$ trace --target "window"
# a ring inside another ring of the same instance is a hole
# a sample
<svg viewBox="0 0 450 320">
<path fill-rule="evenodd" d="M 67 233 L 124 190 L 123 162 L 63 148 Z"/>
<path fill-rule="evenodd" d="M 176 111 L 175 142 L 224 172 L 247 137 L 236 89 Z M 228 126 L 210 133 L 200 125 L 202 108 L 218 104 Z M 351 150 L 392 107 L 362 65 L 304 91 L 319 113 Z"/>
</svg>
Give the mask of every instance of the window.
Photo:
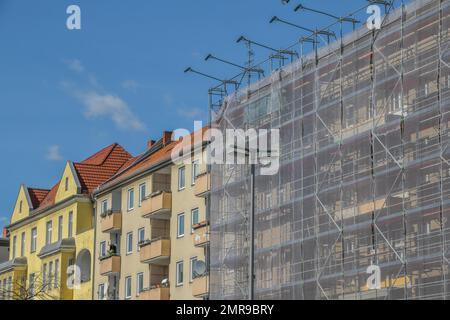
<svg viewBox="0 0 450 320">
<path fill-rule="evenodd" d="M 105 294 L 105 285 L 103 284 L 99 284 L 98 289 L 98 300 L 105 300 L 106 295 Z"/>
<path fill-rule="evenodd" d="M 183 284 L 183 261 L 180 261 L 176 263 L 176 286 L 182 286 Z"/>
<path fill-rule="evenodd" d="M 16 248 L 17 236 L 15 236 L 13 237 L 12 250 L 12 259 L 15 259 L 16 257 Z"/>
<path fill-rule="evenodd" d="M 100 252 L 100 257 L 105 257 L 106 255 L 106 243 L 107 242 L 104 241 L 100 242 L 100 247 L 99 254 Z"/>
<path fill-rule="evenodd" d="M 8 299 L 11 299 L 12 293 L 13 295 L 12 290 L 12 277 L 10 277 L 12 276 L 8 277 Z"/>
<path fill-rule="evenodd" d="M 193 233 L 193 226 L 199 223 L 199 210 L 200 209 L 196 208 L 192 210 L 191 211 L 191 233 Z"/>
<path fill-rule="evenodd" d="M 25 232 L 22 232 L 21 237 L 21 257 L 24 257 L 25 255 Z"/>
<path fill-rule="evenodd" d="M 55 260 L 55 265 L 54 282 L 54 288 L 58 288 L 59 272 L 59 259 Z"/>
<path fill-rule="evenodd" d="M 134 189 L 130 189 L 129 191 L 128 189 L 128 194 L 127 207 L 128 211 L 130 211 L 134 209 Z"/>
<path fill-rule="evenodd" d="M 177 237 L 179 238 L 184 236 L 184 228 L 185 220 L 184 213 L 180 213 L 182 214 L 178 214 L 177 219 Z"/>
<path fill-rule="evenodd" d="M 144 183 L 139 186 L 139 207 L 140 207 L 142 203 L 146 198 L 146 184 Z"/>
<path fill-rule="evenodd" d="M 52 288 L 53 276 L 54 278 L 53 271 L 53 261 L 51 261 L 49 262 L 48 279 L 48 288 L 50 289 Z"/>
<path fill-rule="evenodd" d="M 4 294 L 4 298 L 7 299 L 7 291 L 8 293 L 7 288 L 7 281 L 5 277 L 3 280 L 3 286 L 2 286 L 5 293 Z"/>
<path fill-rule="evenodd" d="M 132 286 L 131 280 L 132 282 L 131 276 L 129 276 L 125 278 L 125 297 L 126 299 L 130 299 L 131 297 L 131 284 Z"/>
<path fill-rule="evenodd" d="M 194 185 L 197 178 L 197 176 L 199 173 L 199 162 L 200 161 L 196 160 L 192 162 L 191 183 L 193 185 Z"/>
<path fill-rule="evenodd" d="M 137 276 L 137 287 L 136 292 L 138 296 L 141 292 L 142 292 L 144 288 L 143 289 L 144 283 L 144 274 L 142 273 L 138 273 Z"/>
<path fill-rule="evenodd" d="M 35 226 L 31 231 L 31 239 L 30 252 L 32 253 L 36 251 L 37 237 L 37 229 Z"/>
<path fill-rule="evenodd" d="M 46 224 L 46 245 L 50 244 L 52 240 L 52 221 L 48 221 Z"/>
<path fill-rule="evenodd" d="M 128 232 L 130 233 L 127 233 L 126 242 L 126 254 L 128 255 L 132 253 L 133 245 L 133 236 L 132 232 Z"/>
<path fill-rule="evenodd" d="M 140 228 L 138 231 L 138 238 L 137 249 L 139 252 L 140 248 L 140 243 L 144 242 L 145 240 L 145 228 Z"/>
<path fill-rule="evenodd" d="M 29 276 L 29 288 L 30 296 L 32 297 L 34 296 L 35 288 L 35 273 L 31 273 Z"/>
<path fill-rule="evenodd" d="M 108 210 L 108 200 L 106 199 L 102 201 L 101 206 L 101 213 L 102 215 L 106 215 L 106 214 Z"/>
<path fill-rule="evenodd" d="M 19 204 L 19 213 L 22 213 L 23 203 L 22 199 Z"/>
<path fill-rule="evenodd" d="M 178 169 L 178 190 L 181 190 L 185 188 L 185 167 L 182 167 Z"/>
<path fill-rule="evenodd" d="M 73 235 L 73 211 L 71 211 L 69 212 L 68 221 L 68 238 L 71 238 Z"/>
<path fill-rule="evenodd" d="M 195 273 L 194 272 L 195 268 L 195 264 L 197 261 L 197 257 L 192 257 L 190 260 L 190 282 L 194 282 L 193 281 L 195 277 Z"/>
<path fill-rule="evenodd" d="M 67 176 L 65 179 L 65 190 L 67 193 L 69 186 L 69 179 Z"/>
<path fill-rule="evenodd" d="M 63 216 L 59 216 L 58 219 L 58 241 L 61 241 L 62 240 L 62 236 L 63 222 Z"/>
<path fill-rule="evenodd" d="M 47 264 L 45 264 L 43 265 L 42 278 L 42 287 L 44 291 L 46 290 L 47 278 L 46 276 L 47 272 Z"/>
</svg>

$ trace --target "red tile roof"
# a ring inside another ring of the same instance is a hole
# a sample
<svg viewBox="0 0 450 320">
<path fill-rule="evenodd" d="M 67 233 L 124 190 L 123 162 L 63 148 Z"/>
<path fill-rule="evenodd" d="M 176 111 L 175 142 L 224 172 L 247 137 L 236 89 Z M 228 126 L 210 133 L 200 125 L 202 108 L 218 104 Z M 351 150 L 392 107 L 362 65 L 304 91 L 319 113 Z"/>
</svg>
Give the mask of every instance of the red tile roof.
<svg viewBox="0 0 450 320">
<path fill-rule="evenodd" d="M 46 189 L 30 188 L 28 188 L 28 193 L 30 197 L 30 199 L 32 203 L 32 207 L 35 208 L 39 207 L 41 203 L 45 198 L 50 191 L 51 190 Z"/>
<path fill-rule="evenodd" d="M 147 170 L 159 163 L 165 161 L 171 160 L 171 153 L 175 146 L 182 142 L 181 138 L 180 140 L 174 141 L 170 141 L 165 145 L 163 144 L 161 149 L 157 150 L 158 151 L 148 153 L 148 151 L 134 158 L 132 158 L 126 163 L 122 169 L 117 172 L 113 177 L 104 183 L 104 186 L 109 185 L 114 185 L 131 177 L 138 172 Z M 192 133 L 188 136 L 183 137 L 183 142 L 190 138 L 193 145 L 194 143 L 194 135 L 200 133 L 200 129 L 198 132 Z M 206 133 L 209 128 L 205 127 L 201 129 L 201 137 L 205 137 Z M 166 132 L 163 133 L 163 138 L 153 145 L 159 144 L 162 140 L 167 139 Z"/>
<path fill-rule="evenodd" d="M 81 192 L 85 194 L 90 194 L 100 185 L 116 174 L 121 169 L 133 158 L 123 147 L 116 143 L 101 150 L 85 160 L 78 163 L 73 163 L 75 170 L 81 185 Z M 33 208 L 36 209 L 42 209 L 55 204 L 55 198 L 59 185 L 59 181 L 50 191 L 48 189 L 44 197 L 44 192 L 38 192 L 39 198 L 36 198 L 36 204 L 39 204 Z"/>
</svg>

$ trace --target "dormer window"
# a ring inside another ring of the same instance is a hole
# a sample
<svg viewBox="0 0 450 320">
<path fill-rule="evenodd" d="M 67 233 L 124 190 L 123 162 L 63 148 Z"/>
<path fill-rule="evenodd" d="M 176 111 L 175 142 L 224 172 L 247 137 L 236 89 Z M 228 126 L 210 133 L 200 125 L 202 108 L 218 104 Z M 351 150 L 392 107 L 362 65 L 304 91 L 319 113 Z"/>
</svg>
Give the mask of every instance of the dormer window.
<svg viewBox="0 0 450 320">
<path fill-rule="evenodd" d="M 65 191 L 67 192 L 68 191 L 69 183 L 69 179 L 67 176 L 65 179 Z"/>
</svg>

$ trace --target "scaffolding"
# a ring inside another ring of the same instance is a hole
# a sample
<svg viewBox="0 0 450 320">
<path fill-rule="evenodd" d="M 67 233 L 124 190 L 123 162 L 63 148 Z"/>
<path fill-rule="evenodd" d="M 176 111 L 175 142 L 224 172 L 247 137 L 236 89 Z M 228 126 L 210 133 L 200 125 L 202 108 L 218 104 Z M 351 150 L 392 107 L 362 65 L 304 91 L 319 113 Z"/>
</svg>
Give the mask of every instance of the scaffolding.
<svg viewBox="0 0 450 320">
<path fill-rule="evenodd" d="M 450 0 L 418 0 L 397 8 L 385 16 L 380 31 L 361 28 L 275 72 L 270 76 L 226 98 L 216 123 L 219 128 L 276 128 L 280 130 L 280 170 L 276 176 L 262 176 L 256 167 L 255 194 L 251 192 L 250 165 L 211 165 L 211 179 L 210 216 L 211 220 L 210 295 L 212 299 L 249 299 L 250 216 L 252 202 L 255 206 L 254 289 L 256 299 L 450 299 L 450 50 Z M 373 264 L 381 269 L 381 281 L 378 289 L 367 288 L 368 269 Z"/>
</svg>

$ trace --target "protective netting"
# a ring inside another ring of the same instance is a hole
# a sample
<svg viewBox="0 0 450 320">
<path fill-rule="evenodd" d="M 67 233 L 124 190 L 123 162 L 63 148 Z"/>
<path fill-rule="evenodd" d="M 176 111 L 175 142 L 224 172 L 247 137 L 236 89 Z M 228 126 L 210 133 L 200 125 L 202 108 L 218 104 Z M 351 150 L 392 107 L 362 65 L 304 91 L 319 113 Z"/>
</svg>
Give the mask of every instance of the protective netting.
<svg viewBox="0 0 450 320">
<path fill-rule="evenodd" d="M 450 0 L 426 0 L 413 2 L 392 12 L 384 19 L 382 29 L 373 32 L 363 28 L 326 48 L 319 49 L 318 60 L 314 54 L 306 57 L 228 99 L 218 122 L 219 128 L 276 128 L 280 130 L 280 170 L 275 176 L 256 175 L 255 212 L 255 294 L 257 299 L 441 299 L 450 298 L 450 146 Z M 251 195 L 250 167 L 246 165 L 212 165 L 212 185 L 210 213 L 211 225 L 211 277 L 210 298 L 215 299 L 247 299 L 249 294 L 249 271 Z M 372 265 L 379 266 L 381 271 L 380 289 L 367 288 L 367 268 Z"/>
</svg>

